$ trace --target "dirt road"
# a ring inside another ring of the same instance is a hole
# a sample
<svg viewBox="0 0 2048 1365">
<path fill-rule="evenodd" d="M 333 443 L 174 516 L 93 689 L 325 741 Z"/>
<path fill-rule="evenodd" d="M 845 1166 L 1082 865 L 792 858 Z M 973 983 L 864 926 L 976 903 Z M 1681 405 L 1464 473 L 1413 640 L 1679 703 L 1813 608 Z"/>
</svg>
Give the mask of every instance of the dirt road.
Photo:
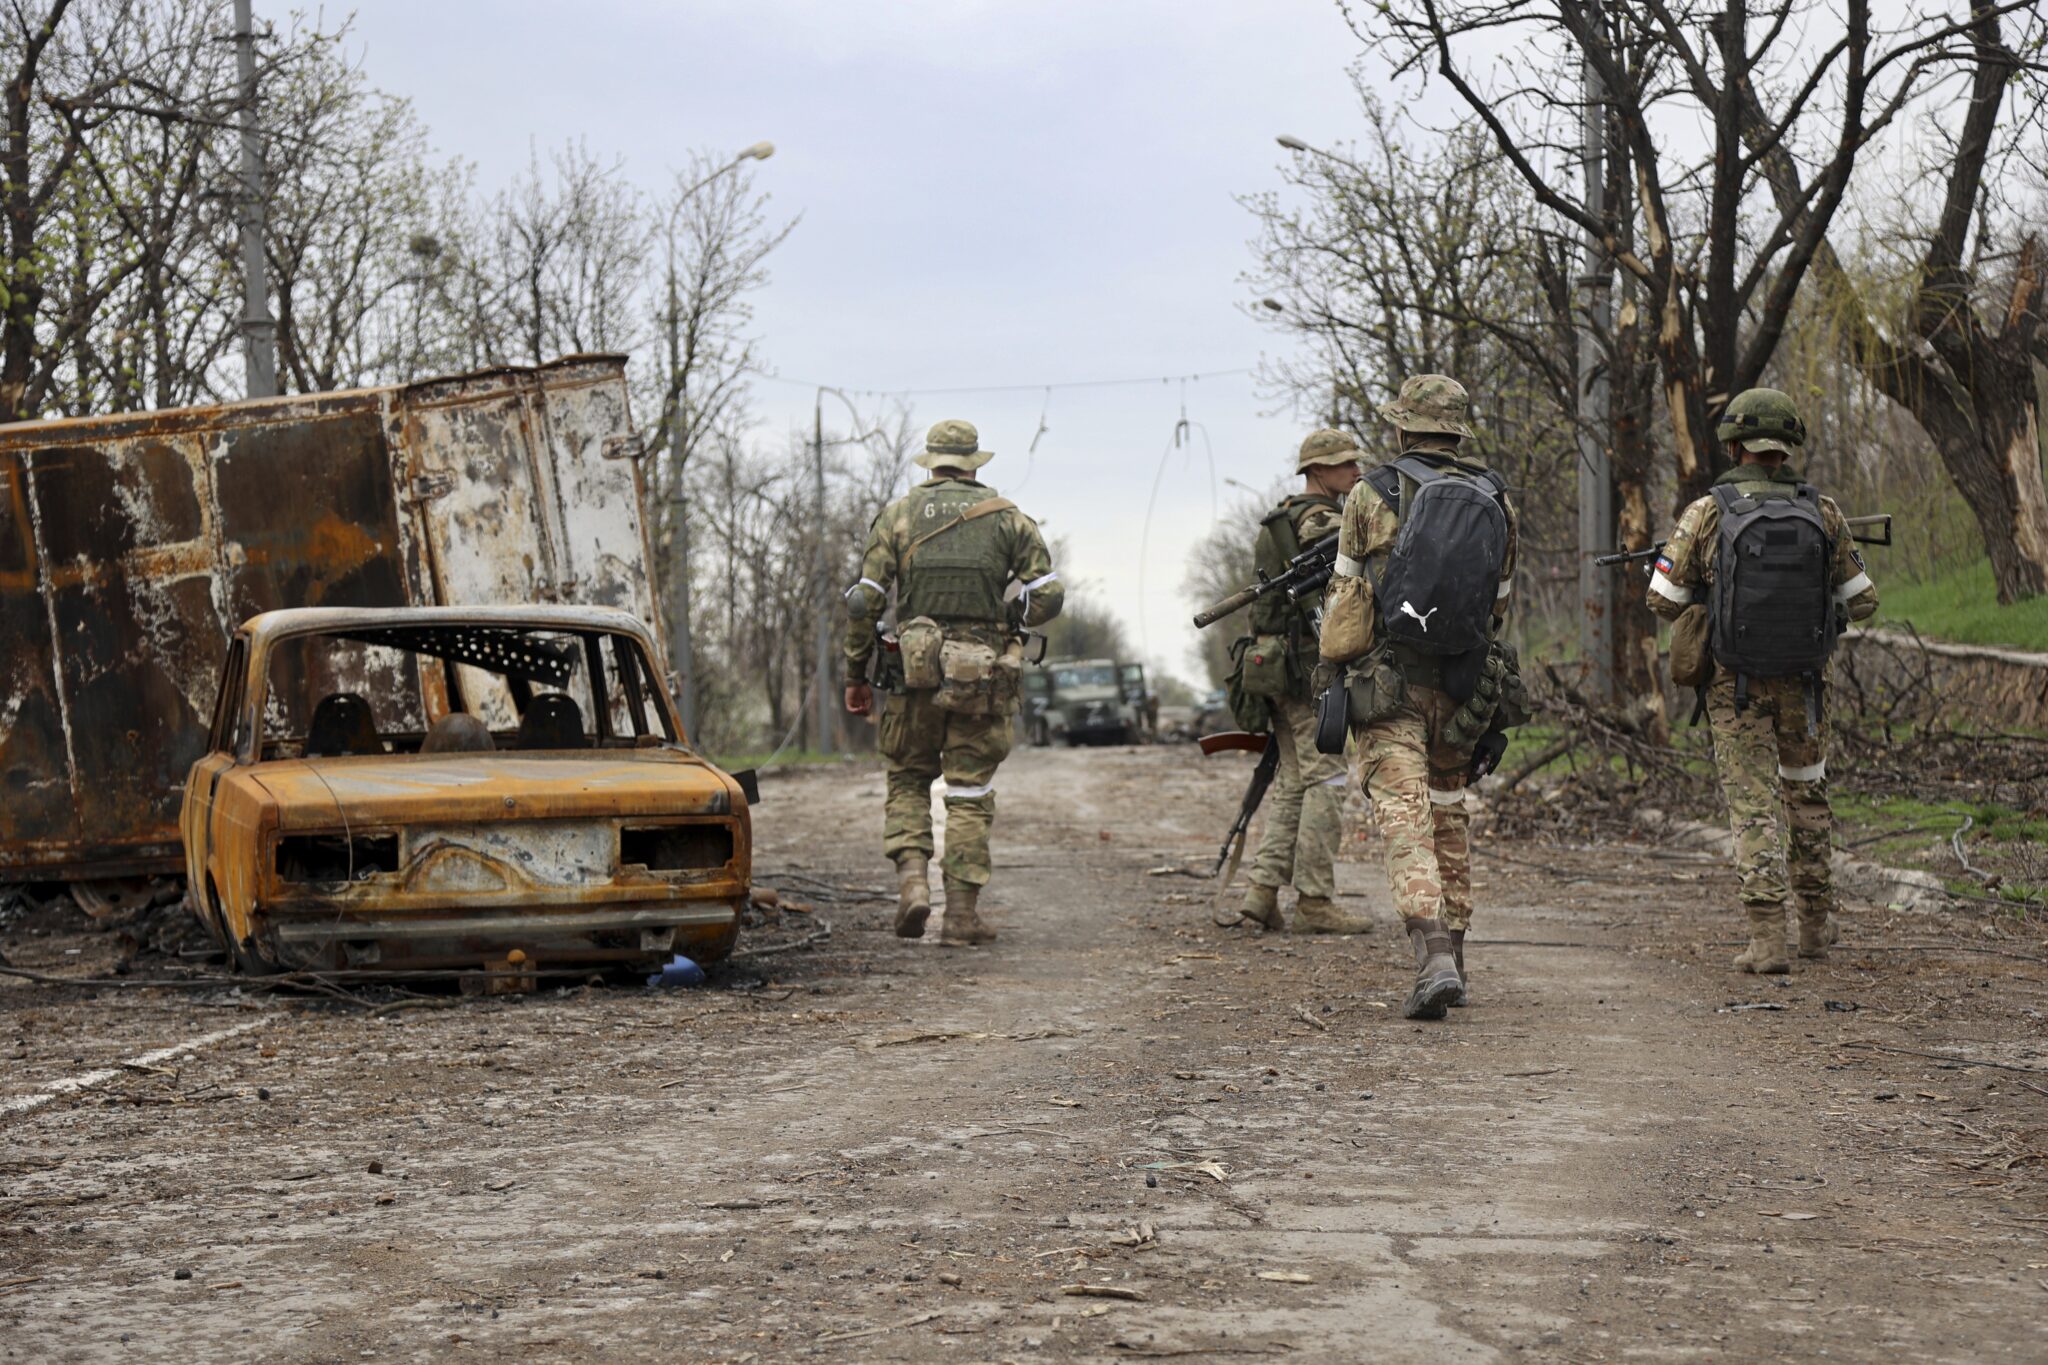
<svg viewBox="0 0 2048 1365">
<path fill-rule="evenodd" d="M 708 990 L 584 989 L 373 1014 L 341 1002 L 0 984 L 0 1351 L 7 1360 L 223 1359 L 1106 1360 L 1133 1358 L 1437 1361 L 1654 1359 L 2041 1360 L 2048 1312 L 2048 1050 L 2040 927 L 1859 911 L 1834 959 L 1775 982 L 1731 973 L 1732 881 L 1713 861 L 1670 847 L 1587 851 L 1523 841 L 1483 849 L 1472 1006 L 1433 1026 L 1397 1017 L 1412 960 L 1391 926 L 1344 941 L 1255 936 L 1210 927 L 1204 883 L 1150 872 L 1212 851 L 1246 768 L 1182 748 L 1020 753 L 1001 774 L 994 946 L 952 951 L 891 938 L 878 853 L 880 774 L 858 767 L 772 779 L 758 817 L 760 881 L 811 902 L 751 941 L 830 940 L 738 963 Z M 0 940 L 15 965 L 88 974 L 114 954 L 107 935 L 17 923 Z M 1339 886 L 1386 918 L 1375 849 L 1357 843 Z"/>
</svg>

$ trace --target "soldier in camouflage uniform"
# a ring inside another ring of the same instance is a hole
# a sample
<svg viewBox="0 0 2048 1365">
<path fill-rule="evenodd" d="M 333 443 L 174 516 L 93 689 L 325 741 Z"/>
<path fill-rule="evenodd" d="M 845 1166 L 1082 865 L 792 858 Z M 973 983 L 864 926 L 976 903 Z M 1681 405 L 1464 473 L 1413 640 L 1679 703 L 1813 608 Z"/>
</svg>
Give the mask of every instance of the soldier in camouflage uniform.
<svg viewBox="0 0 2048 1365">
<path fill-rule="evenodd" d="M 1383 836 L 1391 891 L 1417 957 L 1419 975 L 1403 1012 L 1410 1018 L 1443 1018 L 1446 1005 L 1465 1005 L 1464 950 L 1472 913 L 1469 824 L 1465 795 L 1474 748 L 1451 742 L 1445 733 L 1462 703 L 1438 687 L 1431 660 L 1401 659 L 1404 699 L 1391 713 L 1354 731 L 1359 746 L 1358 773 Z M 1359 657 L 1348 648 L 1332 650 L 1333 630 L 1362 616 L 1370 637 L 1363 657 L 1384 648 L 1373 593 L 1373 576 L 1393 547 L 1401 517 L 1366 482 L 1351 491 L 1344 509 L 1338 557 L 1325 607 L 1323 656 L 1327 678 L 1331 664 Z M 1397 454 L 1416 453 L 1483 471 L 1483 458 L 1461 444 L 1474 435 L 1466 420 L 1470 398 L 1462 385 L 1445 375 L 1418 375 L 1404 381 L 1395 400 L 1380 411 L 1396 430 Z M 1508 606 L 1515 563 L 1515 513 L 1503 500 L 1509 534 L 1491 621 L 1497 635 Z M 1400 502 L 1405 507 L 1416 493 L 1414 483 L 1402 476 Z"/>
<path fill-rule="evenodd" d="M 1263 836 L 1249 879 L 1242 921 L 1276 932 L 1286 927 L 1277 896 L 1280 888 L 1291 884 L 1297 892 L 1293 928 L 1298 933 L 1362 933 L 1370 927 L 1365 917 L 1344 914 L 1334 903 L 1334 857 L 1341 838 L 1343 788 L 1348 780 L 1342 755 L 1324 755 L 1315 748 L 1316 711 L 1309 684 L 1316 664 L 1316 620 L 1321 608 L 1320 592 L 1292 602 L 1277 594 L 1254 603 L 1249 622 L 1253 634 L 1286 641 L 1286 692 L 1269 699 L 1273 713 L 1272 741 L 1278 746 L 1279 764 L 1267 802 Z M 1296 553 L 1339 529 L 1343 498 L 1359 480 L 1362 452 L 1349 434 L 1325 428 L 1309 435 L 1298 449 L 1297 470 L 1304 478 L 1304 491 L 1285 499 L 1263 523 L 1254 548 L 1259 571 L 1276 575 Z"/>
<path fill-rule="evenodd" d="M 1065 595 L 1036 522 L 971 476 L 993 456 L 980 448 L 977 428 L 965 421 L 947 419 L 929 428 L 926 451 L 914 461 L 933 476 L 877 514 L 863 553 L 859 581 L 846 591 L 849 621 L 844 650 L 849 680 L 866 678 L 879 622 L 894 590 L 898 625 L 923 617 L 937 622 L 947 641 L 987 645 L 999 655 L 1015 643 L 1017 626 L 1036 627 L 1058 615 Z M 991 877 L 989 834 L 995 812 L 994 775 L 1011 748 L 1016 694 L 1013 686 L 991 715 L 941 709 L 937 688 L 891 690 L 882 701 L 877 744 L 886 764 L 884 851 L 898 867 L 900 894 L 894 929 L 900 937 L 921 938 L 931 909 L 927 866 L 934 850 L 930 795 L 933 781 L 945 777 L 946 848 L 942 866 L 946 907 L 940 941 L 950 944 L 982 943 L 997 936 L 978 916 L 978 893 Z M 846 688 L 847 711 L 867 715 L 874 704 L 869 684 L 854 680 Z"/>
<path fill-rule="evenodd" d="M 1825 775 L 1825 686 L 1811 727 L 1806 680 L 1798 677 L 1747 679 L 1745 704 L 1738 707 L 1736 677 L 1719 668 L 1704 697 L 1728 811 L 1752 941 L 1734 962 L 1743 972 L 1787 973 L 1786 914 L 1788 892 L 1797 899 L 1800 957 L 1821 958 L 1839 937 L 1831 873 L 1832 820 Z M 1732 399 L 1717 428 L 1717 438 L 1733 443 L 1737 463 L 1715 481 L 1749 497 L 1792 497 L 1801 482 L 1786 464 L 1806 433 L 1790 397 L 1774 389 L 1752 389 Z M 1651 611 L 1672 621 L 1705 600 L 1713 579 L 1722 515 L 1717 499 L 1706 495 L 1687 506 L 1652 573 L 1647 599 Z M 1866 620 L 1878 607 L 1877 593 L 1857 552 L 1846 519 L 1832 499 L 1819 498 L 1822 524 L 1833 550 L 1827 583 L 1847 620 Z"/>
</svg>

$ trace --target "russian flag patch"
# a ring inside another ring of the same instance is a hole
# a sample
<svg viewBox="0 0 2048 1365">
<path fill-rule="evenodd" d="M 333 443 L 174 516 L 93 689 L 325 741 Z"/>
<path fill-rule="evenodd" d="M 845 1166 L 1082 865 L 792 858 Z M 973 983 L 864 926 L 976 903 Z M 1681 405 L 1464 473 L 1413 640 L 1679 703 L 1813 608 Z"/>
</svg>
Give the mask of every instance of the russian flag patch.
<svg viewBox="0 0 2048 1365">
<path fill-rule="evenodd" d="M 1660 555 L 1655 561 L 1655 571 L 1669 576 L 1674 566 L 1668 555 Z"/>
</svg>

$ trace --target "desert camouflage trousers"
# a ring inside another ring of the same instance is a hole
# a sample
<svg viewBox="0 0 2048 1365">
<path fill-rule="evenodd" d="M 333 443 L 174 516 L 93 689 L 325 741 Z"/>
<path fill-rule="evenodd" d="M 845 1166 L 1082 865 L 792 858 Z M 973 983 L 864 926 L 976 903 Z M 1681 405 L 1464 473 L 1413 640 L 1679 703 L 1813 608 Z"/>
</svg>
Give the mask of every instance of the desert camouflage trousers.
<svg viewBox="0 0 2048 1365">
<path fill-rule="evenodd" d="M 1435 918 L 1454 931 L 1469 928 L 1472 911 L 1470 836 L 1465 791 L 1473 751 L 1446 744 L 1441 737 L 1460 704 L 1442 692 L 1409 684 L 1405 703 L 1393 714 L 1359 729 L 1358 775 L 1385 842 L 1388 875 L 1396 908 L 1404 919 Z"/>
<path fill-rule="evenodd" d="M 1274 743 L 1278 746 L 1279 764 L 1266 800 L 1264 831 L 1249 880 L 1273 888 L 1292 885 L 1302 897 L 1328 899 L 1335 895 L 1334 858 L 1341 839 L 1343 794 L 1348 777 L 1342 755 L 1324 755 L 1315 748 L 1316 711 L 1312 702 L 1288 699 L 1274 701 Z"/>
<path fill-rule="evenodd" d="M 1803 913 L 1815 918 L 1835 910 L 1831 870 L 1832 818 L 1825 775 L 1825 707 L 1813 734 L 1808 733 L 1806 685 L 1798 679 L 1750 680 L 1746 709 L 1736 712 L 1734 678 L 1723 674 L 1708 687 L 1707 712 L 1712 732 L 1715 762 L 1728 809 L 1743 904 L 1780 907 L 1795 893 Z"/>
<path fill-rule="evenodd" d="M 998 766 L 1012 749 L 1012 715 L 966 716 L 938 709 L 931 690 L 891 694 L 882 699 L 877 741 L 886 769 L 884 851 L 892 860 L 902 851 L 915 850 L 929 857 L 934 849 L 931 809 L 931 784 L 941 776 L 946 778 L 944 880 L 953 886 L 985 886 L 991 878 L 990 831 L 995 813 L 994 779 Z"/>
</svg>

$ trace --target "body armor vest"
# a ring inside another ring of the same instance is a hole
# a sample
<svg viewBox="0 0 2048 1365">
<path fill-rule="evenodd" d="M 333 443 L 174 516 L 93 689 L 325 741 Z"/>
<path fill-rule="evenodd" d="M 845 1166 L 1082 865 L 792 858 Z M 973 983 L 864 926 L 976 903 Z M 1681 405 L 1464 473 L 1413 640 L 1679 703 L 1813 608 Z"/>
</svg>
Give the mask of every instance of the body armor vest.
<svg viewBox="0 0 2048 1365">
<path fill-rule="evenodd" d="M 925 615 L 939 621 L 1003 622 L 1005 615 L 1003 595 L 1011 576 L 1003 514 L 980 517 L 930 535 L 957 519 L 966 509 L 997 495 L 993 489 L 951 480 L 919 487 L 908 493 L 910 541 L 928 536 L 898 563 L 898 618 L 904 621 Z"/>
</svg>

